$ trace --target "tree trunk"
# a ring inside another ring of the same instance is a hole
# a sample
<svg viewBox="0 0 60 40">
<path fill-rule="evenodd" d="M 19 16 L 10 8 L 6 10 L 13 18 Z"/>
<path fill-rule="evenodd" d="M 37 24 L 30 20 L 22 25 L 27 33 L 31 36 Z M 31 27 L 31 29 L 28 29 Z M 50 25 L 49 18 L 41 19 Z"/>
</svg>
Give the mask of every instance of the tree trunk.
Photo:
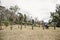
<svg viewBox="0 0 60 40">
<path fill-rule="evenodd" d="M 40 28 L 40 25 L 39 26 Z"/>
<path fill-rule="evenodd" d="M 26 29 L 26 25 L 25 23 L 25 27 Z"/>
<path fill-rule="evenodd" d="M 42 25 L 43 29 L 44 31 L 44 25 Z"/>
<path fill-rule="evenodd" d="M 18 28 L 19 30 L 19 26 L 18 24 Z"/>
<path fill-rule="evenodd" d="M 44 26 L 43 29 L 44 31 Z"/>
<path fill-rule="evenodd" d="M 56 26 L 54 26 L 54 31 L 56 28 Z"/>
<path fill-rule="evenodd" d="M 32 26 L 32 31 L 33 29 L 33 24 Z"/>
<path fill-rule="evenodd" d="M 21 24 L 21 31 L 22 29 L 22 22 Z"/>
<path fill-rule="evenodd" d="M 10 28 L 12 31 L 13 26 L 12 28 L 12 24 Z"/>
</svg>

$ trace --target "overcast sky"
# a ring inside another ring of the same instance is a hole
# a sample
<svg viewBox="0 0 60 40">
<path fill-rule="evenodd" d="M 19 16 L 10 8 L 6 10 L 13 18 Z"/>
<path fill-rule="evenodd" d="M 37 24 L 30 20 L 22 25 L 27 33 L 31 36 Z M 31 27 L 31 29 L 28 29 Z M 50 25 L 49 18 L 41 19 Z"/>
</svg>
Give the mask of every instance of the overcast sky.
<svg viewBox="0 0 60 40">
<path fill-rule="evenodd" d="M 14 5 L 18 5 L 21 9 L 22 12 L 28 13 L 34 17 L 34 18 L 37 17 L 38 17 L 39 20 L 43 20 L 47 21 L 50 17 L 50 12 L 53 12 L 55 10 L 56 4 L 60 4 L 60 1 L 58 0 L 1 0 L 1 4 L 7 7 L 13 6 Z"/>
</svg>

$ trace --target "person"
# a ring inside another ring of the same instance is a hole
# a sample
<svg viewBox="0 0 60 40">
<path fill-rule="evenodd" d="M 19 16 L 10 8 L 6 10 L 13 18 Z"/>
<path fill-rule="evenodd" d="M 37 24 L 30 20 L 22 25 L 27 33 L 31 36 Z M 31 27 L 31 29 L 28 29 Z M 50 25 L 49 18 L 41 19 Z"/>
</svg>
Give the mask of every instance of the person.
<svg viewBox="0 0 60 40">
<path fill-rule="evenodd" d="M 48 23 L 45 23 L 45 28 L 48 29 L 49 28 Z"/>
</svg>

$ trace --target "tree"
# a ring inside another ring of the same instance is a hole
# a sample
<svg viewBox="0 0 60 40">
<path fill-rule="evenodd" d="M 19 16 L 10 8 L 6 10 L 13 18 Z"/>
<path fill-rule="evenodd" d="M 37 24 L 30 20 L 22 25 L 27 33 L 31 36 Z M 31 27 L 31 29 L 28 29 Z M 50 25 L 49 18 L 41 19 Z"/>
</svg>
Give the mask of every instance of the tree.
<svg viewBox="0 0 60 40">
<path fill-rule="evenodd" d="M 41 24 L 44 31 L 44 21 L 42 19 Z"/>
<path fill-rule="evenodd" d="M 16 13 L 19 9 L 20 11 L 20 8 L 16 5 L 14 6 L 10 6 L 10 8 L 9 9 L 14 12 Z"/>
<path fill-rule="evenodd" d="M 2 25 L 1 27 L 2 23 L 0 18 L 0 30 L 2 30 Z"/>
<path fill-rule="evenodd" d="M 55 12 L 51 12 L 51 14 L 52 22 L 53 22 L 55 26 L 54 27 L 55 30 L 56 28 L 55 29 L 56 25 L 58 27 L 60 27 L 60 5 L 57 5 L 56 7 L 56 11 Z"/>
<path fill-rule="evenodd" d="M 21 24 L 21 31 L 22 29 L 23 17 L 22 13 L 18 13 L 19 15 L 19 24 Z"/>
<path fill-rule="evenodd" d="M 0 30 L 2 30 L 2 22 L 4 19 L 3 20 L 4 16 L 4 15 L 2 11 L 4 10 L 1 10 L 6 8 L 2 6 L 0 6 Z"/>
<path fill-rule="evenodd" d="M 27 21 L 27 17 L 25 13 L 24 15 L 24 19 L 25 27 L 26 28 Z"/>
<path fill-rule="evenodd" d="M 34 23 L 34 19 L 32 19 L 32 31 L 33 29 Z"/>
<path fill-rule="evenodd" d="M 12 6 L 9 8 L 12 13 L 11 14 L 10 18 L 11 24 L 15 23 L 13 22 L 17 23 L 19 21 L 16 21 L 16 17 L 14 16 L 16 16 L 16 12 L 20 9 L 17 5 L 13 6 Z M 12 25 L 11 25 L 11 26 L 12 26 Z"/>
<path fill-rule="evenodd" d="M 9 24 L 9 22 L 8 21 L 4 21 L 4 25 L 7 27 Z"/>
<path fill-rule="evenodd" d="M 40 28 L 40 21 L 38 21 L 38 24 Z"/>
</svg>

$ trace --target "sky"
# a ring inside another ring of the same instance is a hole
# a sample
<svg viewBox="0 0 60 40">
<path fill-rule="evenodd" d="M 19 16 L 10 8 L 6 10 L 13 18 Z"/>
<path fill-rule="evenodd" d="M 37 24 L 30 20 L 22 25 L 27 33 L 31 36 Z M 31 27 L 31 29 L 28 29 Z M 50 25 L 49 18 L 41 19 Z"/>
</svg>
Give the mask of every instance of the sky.
<svg viewBox="0 0 60 40">
<path fill-rule="evenodd" d="M 37 17 L 39 20 L 43 20 L 47 22 L 50 18 L 50 12 L 54 12 L 56 8 L 56 4 L 60 4 L 60 1 L 58 0 L 1 0 L 1 5 L 2 5 L 8 8 L 11 6 L 16 5 L 18 5 L 20 9 L 20 12 L 25 13 L 32 16 L 33 18 Z"/>
</svg>

